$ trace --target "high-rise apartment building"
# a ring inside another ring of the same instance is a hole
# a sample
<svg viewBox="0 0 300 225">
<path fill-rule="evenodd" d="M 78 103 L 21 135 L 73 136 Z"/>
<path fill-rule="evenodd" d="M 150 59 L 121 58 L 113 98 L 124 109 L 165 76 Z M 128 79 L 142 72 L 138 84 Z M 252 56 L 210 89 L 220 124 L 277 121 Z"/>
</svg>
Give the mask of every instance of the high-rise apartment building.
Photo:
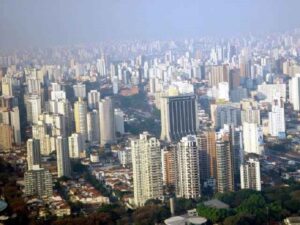
<svg viewBox="0 0 300 225">
<path fill-rule="evenodd" d="M 103 56 L 99 59 L 97 59 L 97 65 L 96 63 L 97 70 L 100 76 L 102 77 L 106 75 L 107 73 L 106 69 L 106 65 L 104 57 Z"/>
<path fill-rule="evenodd" d="M 268 113 L 269 119 L 269 131 L 270 135 L 276 137 L 285 138 L 285 130 L 286 132 L 285 119 L 284 104 L 282 100 L 278 98 L 273 101 L 272 107 L 272 111 Z"/>
<path fill-rule="evenodd" d="M 229 191 L 234 191 L 234 179 L 233 166 L 233 162 L 231 146 L 230 142 L 222 137 L 216 141 L 216 154 L 217 174 L 217 188 L 218 192 L 223 193 Z"/>
<path fill-rule="evenodd" d="M 124 134 L 125 130 L 124 132 L 124 114 L 122 110 L 118 108 L 114 110 L 115 124 L 115 128 L 116 132 L 119 132 L 120 134 Z"/>
<path fill-rule="evenodd" d="M 98 109 L 99 105 L 98 106 L 100 99 L 100 92 L 99 92 L 96 90 L 91 90 L 88 94 L 88 105 L 89 109 Z"/>
<path fill-rule="evenodd" d="M 89 142 L 94 143 L 99 143 L 100 141 L 100 130 L 99 119 L 99 115 L 98 110 L 94 110 L 92 111 L 87 113 L 87 130 L 88 138 L 87 138 Z"/>
<path fill-rule="evenodd" d="M 178 197 L 189 198 L 197 198 L 201 196 L 200 179 L 199 151 L 197 141 L 196 135 L 190 135 L 183 137 L 177 146 L 177 176 L 176 189 L 176 193 Z"/>
<path fill-rule="evenodd" d="M 85 84 L 79 83 L 75 85 L 73 85 L 73 88 L 75 97 L 84 99 L 85 97 L 86 99 L 86 88 Z"/>
<path fill-rule="evenodd" d="M 208 143 L 207 132 L 203 131 L 203 132 L 198 133 L 197 138 L 199 152 L 199 156 L 200 172 L 201 184 L 203 184 L 206 180 L 210 178 L 210 163 L 209 156 Z"/>
<path fill-rule="evenodd" d="M 219 86 L 217 85 L 221 82 L 229 82 L 229 66 L 227 65 L 214 65 L 216 66 L 211 66 L 211 70 L 209 74 L 208 75 L 209 85 L 212 86 Z"/>
<path fill-rule="evenodd" d="M 156 138 L 151 136 L 146 132 L 140 134 L 139 139 L 132 139 L 131 143 L 133 173 L 134 198 L 135 206 L 143 206 L 148 199 L 160 199 L 163 195 L 163 189 L 162 168 L 161 155 L 160 142 Z"/>
<path fill-rule="evenodd" d="M 75 128 L 77 133 L 81 133 L 84 140 L 84 141 L 87 140 L 87 107 L 86 102 L 84 102 L 80 97 L 79 100 L 74 103 L 74 110 Z"/>
<path fill-rule="evenodd" d="M 110 144 L 115 143 L 115 125 L 114 110 L 113 106 L 112 99 L 108 97 L 105 97 L 107 98 L 101 100 L 99 104 L 99 108 L 100 126 L 100 142 L 103 147 L 106 144 Z"/>
<path fill-rule="evenodd" d="M 195 95 L 180 95 L 178 96 L 170 96 L 161 98 L 161 125 L 162 123 L 161 139 L 167 141 L 178 141 L 183 137 L 190 134 L 193 135 L 198 131 L 197 112 L 197 104 Z"/>
<path fill-rule="evenodd" d="M 249 153 L 254 153 L 260 155 L 262 154 L 264 149 L 263 144 L 263 133 L 261 127 L 256 123 L 250 123 L 244 122 L 243 125 L 243 137 L 244 151 L 246 154 Z"/>
<path fill-rule="evenodd" d="M 69 153 L 68 144 L 68 140 L 69 139 L 58 136 L 55 140 L 56 147 L 57 161 L 57 165 L 58 177 L 67 176 L 65 177 L 70 177 L 71 175 L 71 169 Z"/>
<path fill-rule="evenodd" d="M 248 154 L 250 155 L 247 155 L 244 162 L 240 167 L 240 171 L 241 187 L 243 189 L 251 189 L 259 191 L 261 190 L 261 182 L 260 163 L 257 155 L 252 154 Z"/>
<path fill-rule="evenodd" d="M 167 186 L 171 186 L 175 187 L 177 174 L 176 167 L 176 146 L 174 145 L 170 146 L 169 146 L 162 150 L 162 168 L 163 184 Z"/>
<path fill-rule="evenodd" d="M 282 83 L 277 83 L 275 84 L 262 84 L 257 86 L 258 97 L 262 99 L 262 101 L 271 103 L 275 100 L 274 99 L 279 97 L 280 98 L 285 102 L 286 100 L 286 92 L 287 94 L 286 84 Z"/>
<path fill-rule="evenodd" d="M 36 196 L 40 198 L 45 197 L 51 197 L 53 194 L 52 180 L 52 176 L 50 172 L 44 168 L 40 168 L 38 165 L 34 165 L 32 169 L 25 172 L 24 176 L 25 188 L 25 195 L 28 196 Z"/>
<path fill-rule="evenodd" d="M 289 79 L 289 101 L 292 103 L 294 110 L 299 111 L 300 109 L 300 74 L 296 74 L 296 76 L 292 77 L 290 81 Z"/>
<path fill-rule="evenodd" d="M 50 138 L 48 134 L 47 133 L 47 129 L 46 124 L 42 121 L 38 121 L 38 123 L 32 126 L 32 138 L 35 139 L 39 139 L 40 141 L 40 146 L 41 154 L 44 155 L 49 155 L 51 152 L 50 142 Z"/>
<path fill-rule="evenodd" d="M 13 141 L 13 131 L 12 127 L 6 124 L 0 123 L 0 131 L 1 129 L 0 136 L 0 149 L 7 152 L 11 150 Z"/>
<path fill-rule="evenodd" d="M 241 111 L 239 107 L 239 105 L 233 103 L 230 103 L 226 104 L 212 104 L 211 107 L 211 115 L 212 121 L 214 125 L 216 130 L 222 129 L 224 126 L 224 124 L 233 124 L 236 126 L 240 126 L 241 124 Z"/>
<path fill-rule="evenodd" d="M 32 170 L 33 166 L 37 165 L 40 166 L 41 166 L 41 157 L 40 144 L 40 140 L 38 139 L 28 139 L 27 142 L 27 162 L 28 170 Z"/>
<path fill-rule="evenodd" d="M 84 152 L 84 144 L 82 136 L 80 133 L 74 133 L 68 138 L 69 152 L 69 157 L 72 158 L 77 158 L 77 159 L 81 157 Z"/>
<path fill-rule="evenodd" d="M 260 114 L 260 110 L 258 108 L 250 107 L 252 108 L 248 108 L 242 109 L 241 114 L 241 120 L 242 124 L 245 122 L 250 123 L 254 123 L 261 124 Z"/>
<path fill-rule="evenodd" d="M 25 97 L 26 110 L 27 114 L 27 121 L 31 123 L 35 124 L 38 122 L 39 116 L 40 115 L 42 111 L 41 102 L 41 97 L 38 95 L 30 95 Z"/>
</svg>

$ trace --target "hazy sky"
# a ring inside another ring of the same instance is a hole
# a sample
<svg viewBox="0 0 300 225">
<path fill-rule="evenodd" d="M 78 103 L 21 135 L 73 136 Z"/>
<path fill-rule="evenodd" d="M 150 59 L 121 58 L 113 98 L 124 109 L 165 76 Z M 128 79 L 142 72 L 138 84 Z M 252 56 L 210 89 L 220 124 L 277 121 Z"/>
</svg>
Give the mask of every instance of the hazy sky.
<svg viewBox="0 0 300 225">
<path fill-rule="evenodd" d="M 96 42 L 112 39 L 122 40 L 135 39 L 159 39 L 188 37 L 204 35 L 236 35 L 242 33 L 254 32 L 277 31 L 292 29 L 300 26 L 300 0 L 173 0 L 0 0 L 0 48 L 5 48 L 31 46 L 46 46 L 51 45 Z"/>
</svg>

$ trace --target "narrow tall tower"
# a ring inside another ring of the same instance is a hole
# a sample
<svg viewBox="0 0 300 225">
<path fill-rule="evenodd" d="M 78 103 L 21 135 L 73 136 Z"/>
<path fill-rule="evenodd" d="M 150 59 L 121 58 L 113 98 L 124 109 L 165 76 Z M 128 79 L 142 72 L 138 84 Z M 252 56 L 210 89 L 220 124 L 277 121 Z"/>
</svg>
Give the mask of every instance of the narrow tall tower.
<svg viewBox="0 0 300 225">
<path fill-rule="evenodd" d="M 99 104 L 100 127 L 100 142 L 103 147 L 106 144 L 110 144 L 115 143 L 115 124 L 114 113 L 113 104 L 111 98 L 107 97 L 106 98 L 101 100 Z"/>
<path fill-rule="evenodd" d="M 57 163 L 58 177 L 67 176 L 65 177 L 70 177 L 71 175 L 71 169 L 70 160 L 69 156 L 68 143 L 67 139 L 60 136 L 58 136 L 55 141 L 56 143 L 57 161 Z"/>
<path fill-rule="evenodd" d="M 160 142 L 156 138 L 151 136 L 146 132 L 142 133 L 138 139 L 131 139 L 132 156 L 133 174 L 134 196 L 135 206 L 143 206 L 148 199 L 160 199 L 163 195 L 163 187 L 162 170 L 161 155 Z"/>
<path fill-rule="evenodd" d="M 41 159 L 40 144 L 40 140 L 36 139 L 28 139 L 27 142 L 27 158 L 28 170 L 32 170 L 33 166 L 36 165 L 40 166 L 41 164 Z"/>
<path fill-rule="evenodd" d="M 82 134 L 84 141 L 87 140 L 87 116 L 86 118 L 87 112 L 87 107 L 86 102 L 84 102 L 80 97 L 79 100 L 74 103 L 74 115 L 76 132 Z"/>
<path fill-rule="evenodd" d="M 197 144 L 197 139 L 195 135 L 190 135 L 183 137 L 177 146 L 177 175 L 178 177 L 176 187 L 177 196 L 185 198 L 195 198 L 200 197 L 201 193 L 200 184 L 200 179 L 199 150 Z"/>
</svg>

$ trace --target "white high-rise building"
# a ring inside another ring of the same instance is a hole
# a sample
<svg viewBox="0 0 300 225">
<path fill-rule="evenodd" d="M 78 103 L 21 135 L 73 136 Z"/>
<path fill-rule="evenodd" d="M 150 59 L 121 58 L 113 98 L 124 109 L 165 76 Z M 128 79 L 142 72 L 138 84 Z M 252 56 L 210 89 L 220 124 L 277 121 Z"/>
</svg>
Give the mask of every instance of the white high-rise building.
<svg viewBox="0 0 300 225">
<path fill-rule="evenodd" d="M 101 93 L 96 90 L 91 90 L 88 94 L 88 107 L 91 109 L 98 109 L 98 105 L 100 100 L 101 95 L 99 94 Z"/>
<path fill-rule="evenodd" d="M 99 103 L 99 107 L 100 127 L 100 143 L 103 147 L 106 144 L 111 144 L 115 143 L 115 124 L 114 113 L 113 104 L 111 98 L 107 97 L 106 98 L 101 100 Z"/>
<path fill-rule="evenodd" d="M 263 153 L 263 148 L 264 150 L 263 143 L 263 133 L 261 127 L 256 123 L 250 123 L 244 122 L 243 125 L 243 137 L 244 151 L 246 154 L 250 153 L 254 153 L 260 155 Z"/>
<path fill-rule="evenodd" d="M 285 115 L 283 101 L 280 99 L 275 99 L 272 106 L 272 110 L 273 111 L 269 112 L 269 131 L 270 135 L 276 137 L 285 138 L 285 133 L 286 129 L 285 122 Z"/>
<path fill-rule="evenodd" d="M 27 114 L 27 121 L 32 123 L 34 124 L 38 122 L 39 116 L 40 115 L 42 110 L 41 109 L 41 99 L 39 95 L 32 95 L 25 97 L 25 101 Z"/>
<path fill-rule="evenodd" d="M 265 102 L 267 102 L 272 103 L 274 99 L 275 98 L 279 95 L 283 100 L 284 101 L 286 101 L 286 84 L 282 84 L 278 83 L 279 84 L 262 84 L 257 86 L 258 97 L 262 96 L 261 97 L 261 99 Z"/>
<path fill-rule="evenodd" d="M 97 59 L 97 65 L 96 63 L 97 70 L 100 76 L 102 77 L 106 75 L 106 66 L 104 57 L 103 57 L 99 59 Z"/>
<path fill-rule="evenodd" d="M 30 94 L 39 94 L 41 89 L 41 84 L 40 80 L 34 77 L 27 77 L 26 79 L 27 89 L 27 93 Z"/>
<path fill-rule="evenodd" d="M 84 102 L 80 97 L 79 100 L 74 103 L 74 113 L 75 125 L 75 129 L 77 133 L 81 133 L 84 141 L 87 140 L 87 107 L 86 102 Z"/>
<path fill-rule="evenodd" d="M 299 111 L 300 109 L 300 74 L 296 74 L 296 76 L 292 77 L 290 81 L 289 82 L 289 99 L 292 104 L 293 104 L 294 110 Z"/>
<path fill-rule="evenodd" d="M 246 158 L 245 162 L 240 166 L 241 185 L 241 189 L 251 189 L 259 191 L 261 190 L 261 182 L 260 163 L 258 157 L 252 154 L 249 154 Z"/>
<path fill-rule="evenodd" d="M 118 83 L 119 81 L 117 76 L 114 76 L 112 80 L 113 90 L 113 94 L 116 94 L 114 95 L 118 94 L 119 90 L 119 84 Z"/>
<path fill-rule="evenodd" d="M 71 175 L 71 169 L 69 153 L 68 144 L 68 140 L 69 139 L 58 136 L 55 140 L 56 147 L 57 161 L 57 165 L 58 177 L 67 176 L 65 177 L 70 177 Z"/>
<path fill-rule="evenodd" d="M 122 110 L 118 108 L 114 110 L 115 122 L 116 132 L 119 132 L 120 134 L 124 134 L 124 114 Z"/>
<path fill-rule="evenodd" d="M 242 125 L 244 122 L 253 123 L 261 124 L 260 119 L 261 121 L 260 114 L 260 110 L 257 108 L 246 108 L 248 109 L 243 109 L 241 112 L 241 119 Z"/>
<path fill-rule="evenodd" d="M 86 88 L 85 84 L 77 83 L 79 84 L 73 85 L 73 88 L 75 97 L 80 98 L 86 98 Z"/>
<path fill-rule="evenodd" d="M 69 157 L 72 158 L 80 158 L 84 152 L 84 144 L 82 136 L 80 133 L 74 133 L 68 138 L 69 152 Z"/>
<path fill-rule="evenodd" d="M 61 100 L 65 100 L 66 98 L 66 92 L 64 91 L 60 91 L 61 90 L 57 91 L 51 91 L 51 100 L 56 101 Z"/>
<path fill-rule="evenodd" d="M 200 197 L 201 193 L 200 182 L 200 173 L 199 154 L 199 150 L 197 146 L 197 139 L 195 135 L 190 135 L 183 137 L 177 146 L 177 173 L 176 192 L 178 197 L 189 198 L 196 198 Z"/>
<path fill-rule="evenodd" d="M 46 124 L 42 121 L 38 121 L 38 123 L 32 126 L 32 136 L 34 139 L 38 139 L 40 140 L 40 144 L 41 154 L 44 155 L 49 155 L 51 152 L 50 142 L 50 138 L 47 134 Z"/>
<path fill-rule="evenodd" d="M 161 155 L 160 142 L 155 137 L 151 137 L 147 132 L 142 133 L 138 139 L 131 139 L 131 148 L 133 171 L 134 200 L 136 206 L 143 206 L 148 199 L 160 199 L 163 195 L 162 165 L 161 160 Z"/>
<path fill-rule="evenodd" d="M 51 90 L 54 91 L 60 91 L 61 89 L 61 85 L 58 83 L 51 83 Z"/>
<path fill-rule="evenodd" d="M 28 139 L 27 142 L 27 160 L 28 170 L 32 170 L 34 165 L 36 165 L 40 166 L 41 165 L 41 161 L 40 144 L 40 140 L 36 139 Z"/>
<path fill-rule="evenodd" d="M 238 104 L 230 103 L 226 103 L 228 104 L 211 104 L 211 110 L 212 120 L 216 130 L 222 129 L 224 126 L 224 124 L 233 124 L 236 126 L 240 126 L 241 124 L 241 111 Z"/>
<path fill-rule="evenodd" d="M 99 118 L 99 114 L 97 110 L 92 110 L 94 111 L 88 112 L 87 117 L 87 123 L 88 141 L 89 141 L 93 143 L 99 143 L 100 141 L 100 133 Z"/>
</svg>

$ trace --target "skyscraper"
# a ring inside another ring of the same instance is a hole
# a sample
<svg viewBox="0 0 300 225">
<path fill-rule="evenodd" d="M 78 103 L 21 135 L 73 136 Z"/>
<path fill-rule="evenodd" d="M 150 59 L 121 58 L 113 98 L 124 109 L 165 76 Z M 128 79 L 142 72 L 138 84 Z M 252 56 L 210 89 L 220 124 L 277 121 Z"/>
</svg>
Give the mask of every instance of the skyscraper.
<svg viewBox="0 0 300 225">
<path fill-rule="evenodd" d="M 84 144 L 82 136 L 80 133 L 74 133 L 68 138 L 69 152 L 69 157 L 72 158 L 79 158 L 81 157 L 83 152 L 84 152 Z"/>
<path fill-rule="evenodd" d="M 14 103 L 10 102 L 7 98 L 2 98 L 0 101 L 2 100 L 2 102 L 0 102 L 0 123 L 7 124 L 5 125 L 10 125 L 13 131 L 13 143 L 20 145 L 21 143 L 21 138 L 20 121 L 19 108 L 18 106 L 14 106 Z"/>
<path fill-rule="evenodd" d="M 268 113 L 269 117 L 269 132 L 271 136 L 285 138 L 285 134 L 286 128 L 285 123 L 285 119 L 284 104 L 282 100 L 278 98 L 279 99 L 274 99 L 272 106 L 272 111 Z"/>
<path fill-rule="evenodd" d="M 36 139 L 28 139 L 27 142 L 27 160 L 28 170 L 32 170 L 33 166 L 36 165 L 41 166 L 41 159 L 40 144 L 40 140 Z"/>
<path fill-rule="evenodd" d="M 88 94 L 88 105 L 89 109 L 98 109 L 98 105 L 100 100 L 100 92 L 99 92 L 96 90 L 91 90 Z"/>
<path fill-rule="evenodd" d="M 15 144 L 20 145 L 21 143 L 21 137 L 20 120 L 19 107 L 14 107 L 10 112 L 10 123 L 13 129 L 14 137 L 14 142 Z"/>
<path fill-rule="evenodd" d="M 136 206 L 143 206 L 148 199 L 160 199 L 163 195 L 163 189 L 162 170 L 161 155 L 160 142 L 156 138 L 151 136 L 146 132 L 140 134 L 139 139 L 132 139 L 131 142 L 132 155 L 133 175 L 134 197 L 134 201 Z"/>
<path fill-rule="evenodd" d="M 162 97 L 161 102 L 161 122 L 162 128 L 161 135 L 161 139 L 167 141 L 178 141 L 183 137 L 190 134 L 195 135 L 198 129 L 197 114 L 197 104 L 195 95 L 180 95 L 178 96 L 174 96 Z"/>
<path fill-rule="evenodd" d="M 92 143 L 99 143 L 100 141 L 100 131 L 99 118 L 99 114 L 97 110 L 92 110 L 94 111 L 88 112 L 87 117 L 87 125 L 88 141 Z"/>
<path fill-rule="evenodd" d="M 214 65 L 216 66 L 212 66 L 208 78 L 210 86 L 216 86 L 221 82 L 228 82 L 229 80 L 229 66 L 227 65 Z"/>
<path fill-rule="evenodd" d="M 185 198 L 195 198 L 200 197 L 201 193 L 200 182 L 200 176 L 199 151 L 197 143 L 197 139 L 195 135 L 190 135 L 183 137 L 177 146 L 177 175 L 176 190 L 177 196 Z"/>
<path fill-rule="evenodd" d="M 212 120 L 216 130 L 222 129 L 224 126 L 224 124 L 233 124 L 236 126 L 240 126 L 241 124 L 241 111 L 238 104 L 228 103 L 230 104 L 212 104 L 211 107 L 211 114 Z"/>
<path fill-rule="evenodd" d="M 40 198 L 45 197 L 51 197 L 53 193 L 52 181 L 52 177 L 51 173 L 47 170 L 43 168 L 41 168 L 37 165 L 34 165 L 32 169 L 28 171 L 26 171 L 24 175 L 25 187 L 25 195 L 28 196 L 36 196 Z"/>
<path fill-rule="evenodd" d="M 240 166 L 240 170 L 241 188 L 244 189 L 251 189 L 259 191 L 261 190 L 261 180 L 260 167 L 260 163 L 257 155 L 253 154 L 248 154 L 245 158 L 245 159 L 244 163 Z"/>
<path fill-rule="evenodd" d="M 113 104 L 111 98 L 107 97 L 106 98 L 101 100 L 99 104 L 99 108 L 100 126 L 100 142 L 103 147 L 106 144 L 111 144 L 115 142 L 115 124 L 114 113 Z"/>
<path fill-rule="evenodd" d="M 261 123 L 260 120 L 260 110 L 258 108 L 250 107 L 251 108 L 246 108 L 241 111 L 241 120 L 242 124 L 245 122 L 251 123 L 255 123 L 259 124 Z"/>
<path fill-rule="evenodd" d="M 292 104 L 294 108 L 294 110 L 299 111 L 300 109 L 300 74 L 296 74 L 296 76 L 292 77 L 290 81 L 289 79 L 289 99 Z"/>
<path fill-rule="evenodd" d="M 73 85 L 73 88 L 75 97 L 84 99 L 85 97 L 86 99 L 86 88 L 85 84 L 79 83 L 75 85 Z"/>
<path fill-rule="evenodd" d="M 264 148 L 263 145 L 263 135 L 261 127 L 256 123 L 250 123 L 244 122 L 243 125 L 243 136 L 244 152 L 247 153 L 254 153 L 260 155 L 262 154 Z"/>
<path fill-rule="evenodd" d="M 74 115 L 76 132 L 79 133 L 81 133 L 84 141 L 87 140 L 87 116 L 86 118 L 87 112 L 87 107 L 86 102 L 84 102 L 80 97 L 79 100 L 74 103 Z"/>
<path fill-rule="evenodd" d="M 200 172 L 201 184 L 203 184 L 206 180 L 210 178 L 210 164 L 208 147 L 208 143 L 207 132 L 203 131 L 198 134 L 197 137 L 199 152 L 199 156 Z"/>
<path fill-rule="evenodd" d="M 217 188 L 218 192 L 223 193 L 229 191 L 234 191 L 234 182 L 233 165 L 233 161 L 232 154 L 231 145 L 229 141 L 226 137 L 219 137 L 217 141 L 216 142 L 216 154 L 217 174 Z"/>
<path fill-rule="evenodd" d="M 177 172 L 176 169 L 176 145 L 171 145 L 173 146 L 168 146 L 168 147 L 162 150 L 162 170 L 163 180 L 163 184 L 167 186 L 171 186 L 175 187 L 176 181 Z"/>
<path fill-rule="evenodd" d="M 103 56 L 99 59 L 97 59 L 97 66 L 96 64 L 97 70 L 98 72 L 101 77 L 102 77 L 106 75 L 106 65 L 104 57 Z"/>
<path fill-rule="evenodd" d="M 38 139 L 40 140 L 40 144 L 41 154 L 44 155 L 49 155 L 51 152 L 50 144 L 49 135 L 47 135 L 47 133 L 46 124 L 42 121 L 38 121 L 38 123 L 32 126 L 32 138 L 34 139 Z"/>
<path fill-rule="evenodd" d="M 13 141 L 13 132 L 12 127 L 6 124 L 0 123 L 0 131 L 1 129 L 0 136 L 0 149 L 3 150 L 7 152 L 11 150 Z"/>
<path fill-rule="evenodd" d="M 70 177 L 71 175 L 71 169 L 69 153 L 68 146 L 68 141 L 67 139 L 60 136 L 57 136 L 55 140 L 56 147 L 57 161 L 57 165 L 58 177 L 67 176 L 65 177 Z"/>
<path fill-rule="evenodd" d="M 42 110 L 41 107 L 41 99 L 39 95 L 30 95 L 25 97 L 25 101 L 27 114 L 27 121 L 32 123 L 34 124 L 38 122 L 39 116 L 40 115 Z"/>
<path fill-rule="evenodd" d="M 124 114 L 122 110 L 118 108 L 119 109 L 115 109 L 114 112 L 116 132 L 119 132 L 120 134 L 124 134 Z"/>
</svg>

